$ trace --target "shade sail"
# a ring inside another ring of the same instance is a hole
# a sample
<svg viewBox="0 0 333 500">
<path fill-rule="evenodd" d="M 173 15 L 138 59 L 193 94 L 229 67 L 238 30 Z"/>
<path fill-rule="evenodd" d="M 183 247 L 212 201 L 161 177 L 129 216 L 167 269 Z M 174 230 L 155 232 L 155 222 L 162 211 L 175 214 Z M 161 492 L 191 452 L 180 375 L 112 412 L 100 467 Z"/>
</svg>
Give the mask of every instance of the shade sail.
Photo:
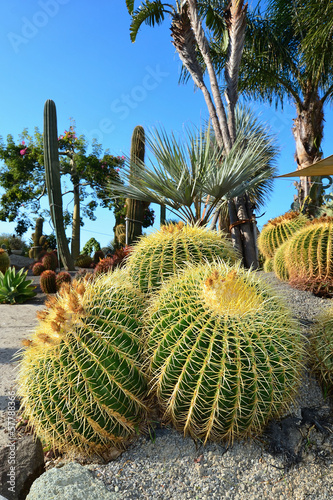
<svg viewBox="0 0 333 500">
<path fill-rule="evenodd" d="M 330 156 L 302 169 L 289 173 L 275 177 L 275 178 L 294 177 L 303 177 L 320 176 L 324 176 L 333 175 L 333 155 Z"/>
</svg>

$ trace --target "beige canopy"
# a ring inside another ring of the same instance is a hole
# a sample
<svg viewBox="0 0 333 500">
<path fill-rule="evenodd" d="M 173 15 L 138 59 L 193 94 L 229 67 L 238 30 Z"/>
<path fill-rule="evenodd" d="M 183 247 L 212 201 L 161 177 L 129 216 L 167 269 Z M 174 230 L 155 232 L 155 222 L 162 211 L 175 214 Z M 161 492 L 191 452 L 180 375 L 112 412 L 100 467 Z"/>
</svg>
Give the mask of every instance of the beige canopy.
<svg viewBox="0 0 333 500">
<path fill-rule="evenodd" d="M 301 177 L 322 176 L 326 176 L 333 175 L 333 155 L 330 156 L 302 169 L 289 173 L 275 177 L 275 178 L 294 177 Z"/>
</svg>

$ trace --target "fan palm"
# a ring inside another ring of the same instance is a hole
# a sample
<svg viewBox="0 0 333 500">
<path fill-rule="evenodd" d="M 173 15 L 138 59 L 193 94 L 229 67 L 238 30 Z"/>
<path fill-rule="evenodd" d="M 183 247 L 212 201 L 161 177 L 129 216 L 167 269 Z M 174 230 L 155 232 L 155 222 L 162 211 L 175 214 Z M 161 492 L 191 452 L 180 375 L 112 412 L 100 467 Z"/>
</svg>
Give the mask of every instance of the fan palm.
<svg viewBox="0 0 333 500">
<path fill-rule="evenodd" d="M 147 145 L 155 159 L 150 167 L 139 160 L 135 166 L 135 178 L 131 173 L 131 166 L 133 172 L 133 163 L 130 158 L 126 158 L 122 176 L 123 184 L 113 182 L 109 184 L 109 191 L 114 198 L 126 195 L 126 197 L 167 206 L 171 212 L 190 224 L 207 224 L 216 208 L 231 199 L 247 192 L 259 205 L 263 203 L 272 187 L 272 178 L 275 172 L 274 161 L 277 151 L 274 141 L 262 125 L 258 124 L 250 110 L 239 109 L 236 115 L 237 138 L 229 153 L 219 147 L 209 126 L 204 130 L 187 130 L 184 138 L 177 139 L 174 134 L 169 135 L 163 130 L 153 130 L 146 138 Z"/>
</svg>

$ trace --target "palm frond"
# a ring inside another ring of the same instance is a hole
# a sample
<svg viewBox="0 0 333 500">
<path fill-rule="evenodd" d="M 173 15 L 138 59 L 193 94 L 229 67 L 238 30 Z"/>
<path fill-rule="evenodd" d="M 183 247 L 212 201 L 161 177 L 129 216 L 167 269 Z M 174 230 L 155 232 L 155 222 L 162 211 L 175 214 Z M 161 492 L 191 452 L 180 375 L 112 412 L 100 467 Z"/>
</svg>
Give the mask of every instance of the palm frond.
<svg viewBox="0 0 333 500">
<path fill-rule="evenodd" d="M 138 32 L 142 24 L 144 23 L 154 28 L 155 24 L 160 25 L 164 20 L 166 12 L 172 14 L 172 10 L 168 10 L 169 5 L 163 3 L 159 0 L 154 0 L 152 1 L 146 0 L 146 2 L 142 2 L 139 8 L 132 12 L 132 19 L 130 27 L 130 33 L 131 41 L 135 42 Z M 129 6 L 131 7 L 132 2 L 129 0 Z"/>
</svg>

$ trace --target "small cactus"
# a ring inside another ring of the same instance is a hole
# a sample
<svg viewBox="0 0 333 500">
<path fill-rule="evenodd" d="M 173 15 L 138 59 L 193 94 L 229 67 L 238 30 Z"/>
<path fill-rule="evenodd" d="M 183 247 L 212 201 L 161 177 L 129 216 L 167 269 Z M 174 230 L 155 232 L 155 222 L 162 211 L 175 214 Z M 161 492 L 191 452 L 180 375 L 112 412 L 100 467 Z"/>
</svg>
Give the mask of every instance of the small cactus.
<svg viewBox="0 0 333 500">
<path fill-rule="evenodd" d="M 148 311 L 148 329 L 147 352 L 149 358 L 148 373 L 152 380 L 151 385 L 164 412 L 165 418 L 173 423 L 176 428 L 204 441 L 239 438 L 260 433 L 269 420 L 284 411 L 292 400 L 298 386 L 302 364 L 303 344 L 298 325 L 289 309 L 273 293 L 265 282 L 258 279 L 255 274 L 237 267 L 231 267 L 222 262 L 220 264 L 204 265 L 188 269 L 164 284 L 153 300 Z"/>
<path fill-rule="evenodd" d="M 56 274 L 54 271 L 50 270 L 45 270 L 40 276 L 40 287 L 43 293 L 49 294 L 54 293 L 56 293 L 57 289 L 56 284 Z"/>
<path fill-rule="evenodd" d="M 271 258 L 266 258 L 263 267 L 264 272 L 267 273 L 272 272 L 273 270 L 273 259 Z"/>
<path fill-rule="evenodd" d="M 56 291 L 59 291 L 61 287 L 64 283 L 71 283 L 72 279 L 70 274 L 66 271 L 62 271 L 57 274 L 55 279 L 56 285 Z"/>
<path fill-rule="evenodd" d="M 127 264 L 133 283 L 143 291 L 150 292 L 159 287 L 164 280 L 172 276 L 177 270 L 184 266 L 185 261 L 193 263 L 202 263 L 206 261 L 212 261 L 218 258 L 235 263 L 239 258 L 232 246 L 231 242 L 226 236 L 219 233 L 202 228 L 197 227 L 187 226 L 182 223 L 163 226 L 160 230 L 141 238 L 139 242 L 134 246 L 127 260 Z"/>
<path fill-rule="evenodd" d="M 33 265 L 32 270 L 32 272 L 34 276 L 40 276 L 46 269 L 42 263 L 38 262 L 37 262 Z"/>
<path fill-rule="evenodd" d="M 282 244 L 276 251 L 273 261 L 273 269 L 275 273 L 276 276 L 282 281 L 288 281 L 289 277 L 289 274 L 286 263 L 286 258 L 285 254 L 289 245 L 290 240 L 288 240 Z"/>
<path fill-rule="evenodd" d="M 31 340 L 25 343 L 26 347 L 19 366 L 18 393 L 21 397 L 24 416 L 37 434 L 46 444 L 64 452 L 73 450 L 89 455 L 102 454 L 112 446 L 121 448 L 143 428 L 147 412 L 147 382 L 141 370 L 143 349 L 139 341 L 142 327 L 141 318 L 145 308 L 145 300 L 141 293 L 130 285 L 128 276 L 121 270 L 97 278 L 92 282 L 73 282 L 71 287 L 62 287 L 59 293 L 47 301 L 47 309 L 38 313 L 39 324 Z"/>
<path fill-rule="evenodd" d="M 98 264 L 96 266 L 94 270 L 94 273 L 97 275 L 110 272 L 115 268 L 112 257 L 107 257 L 105 258 L 100 260 Z"/>
<path fill-rule="evenodd" d="M 333 308 L 332 306 L 318 315 L 311 337 L 311 349 L 310 349 L 313 367 L 315 372 L 319 374 L 320 379 L 329 391 L 332 392 L 333 386 Z"/>
<path fill-rule="evenodd" d="M 57 257 L 55 253 L 53 252 L 46 252 L 46 253 L 42 258 L 42 264 L 45 268 L 46 270 L 50 270 L 55 271 L 58 265 Z"/>
<path fill-rule="evenodd" d="M 10 259 L 8 254 L 7 251 L 2 248 L 0 248 L 0 273 L 1 271 L 4 275 L 6 271 L 10 266 Z"/>
<path fill-rule="evenodd" d="M 270 220 L 264 226 L 258 238 L 258 247 L 265 258 L 273 258 L 278 247 L 288 239 L 297 231 L 308 223 L 308 219 L 303 215 L 301 215 L 297 212 L 287 212 L 287 213 L 274 219 Z"/>
<path fill-rule="evenodd" d="M 75 264 L 77 267 L 84 268 L 90 268 L 92 263 L 93 263 L 93 260 L 89 255 L 83 254 L 76 259 Z"/>
</svg>

